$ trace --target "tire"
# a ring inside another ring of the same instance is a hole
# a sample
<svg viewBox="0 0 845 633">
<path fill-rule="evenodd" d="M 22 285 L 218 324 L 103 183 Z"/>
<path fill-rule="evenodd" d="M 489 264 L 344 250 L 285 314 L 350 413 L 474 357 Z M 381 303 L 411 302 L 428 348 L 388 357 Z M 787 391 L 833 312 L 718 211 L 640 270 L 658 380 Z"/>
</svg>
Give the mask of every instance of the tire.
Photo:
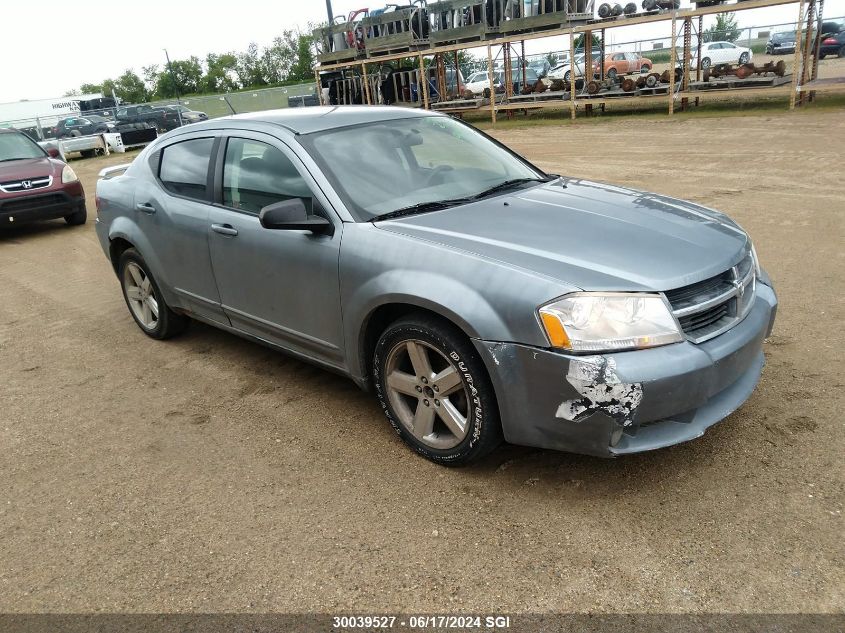
<svg viewBox="0 0 845 633">
<path fill-rule="evenodd" d="M 564 75 L 564 83 L 569 84 L 571 83 L 571 71 L 567 71 Z"/>
<path fill-rule="evenodd" d="M 81 136 L 81 132 L 79 130 L 73 129 L 75 130 L 71 130 L 69 134 L 70 137 L 79 137 Z"/>
<path fill-rule="evenodd" d="M 134 248 L 130 248 L 122 253 L 118 265 L 118 274 L 124 298 L 130 313 L 141 330 L 152 338 L 162 340 L 181 334 L 189 325 L 190 320 L 187 316 L 173 312 L 166 304 L 160 289 L 143 258 Z M 157 318 L 152 319 L 157 311 Z M 135 291 L 141 291 L 136 296 Z"/>
<path fill-rule="evenodd" d="M 819 59 L 825 59 L 826 55 L 825 53 L 820 53 L 819 55 Z"/>
<path fill-rule="evenodd" d="M 609 79 L 615 79 L 617 76 L 617 70 L 614 68 L 610 68 L 606 73 L 606 77 Z"/>
<path fill-rule="evenodd" d="M 748 63 L 749 61 L 749 57 L 748 53 L 742 53 L 739 58 L 739 63 L 740 65 L 744 65 Z"/>
<path fill-rule="evenodd" d="M 87 220 L 87 209 L 83 203 L 78 209 L 78 210 L 64 217 L 67 224 L 72 226 L 76 226 L 85 224 Z"/>
<path fill-rule="evenodd" d="M 648 64 L 643 64 L 641 67 L 640 72 L 643 73 L 647 73 L 651 70 L 651 66 Z"/>
<path fill-rule="evenodd" d="M 479 459 L 493 450 L 500 444 L 502 436 L 498 408 L 493 388 L 482 361 L 465 335 L 452 325 L 435 317 L 419 314 L 403 318 L 390 325 L 378 339 L 373 357 L 373 376 L 377 397 L 392 427 L 409 446 L 424 457 L 440 465 L 457 466 Z M 415 435 L 415 423 L 422 425 Z"/>
<path fill-rule="evenodd" d="M 711 59 L 706 57 L 701 60 L 701 68 L 704 70 L 709 69 L 711 65 Z"/>
<path fill-rule="evenodd" d="M 80 153 L 83 158 L 92 158 L 96 156 L 96 150 L 92 149 L 88 149 L 90 150 L 82 150 Z"/>
</svg>

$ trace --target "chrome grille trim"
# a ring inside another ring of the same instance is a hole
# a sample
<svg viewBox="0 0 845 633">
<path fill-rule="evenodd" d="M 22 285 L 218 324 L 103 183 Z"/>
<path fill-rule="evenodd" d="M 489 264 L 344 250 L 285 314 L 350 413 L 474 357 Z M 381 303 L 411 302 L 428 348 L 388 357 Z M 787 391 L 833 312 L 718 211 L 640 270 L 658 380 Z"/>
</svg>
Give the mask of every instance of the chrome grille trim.
<svg viewBox="0 0 845 633">
<path fill-rule="evenodd" d="M 751 309 L 756 288 L 756 280 L 752 256 L 749 252 L 740 262 L 720 275 L 685 287 L 665 292 L 666 299 L 672 309 L 672 313 L 688 341 L 697 344 L 711 339 L 727 331 L 743 320 Z"/>
<path fill-rule="evenodd" d="M 50 176 L 28 179 L 22 179 L 0 183 L 0 191 L 7 193 L 15 193 L 52 187 L 53 179 L 52 175 L 48 175 Z M 29 182 L 29 187 L 24 184 Z"/>
</svg>

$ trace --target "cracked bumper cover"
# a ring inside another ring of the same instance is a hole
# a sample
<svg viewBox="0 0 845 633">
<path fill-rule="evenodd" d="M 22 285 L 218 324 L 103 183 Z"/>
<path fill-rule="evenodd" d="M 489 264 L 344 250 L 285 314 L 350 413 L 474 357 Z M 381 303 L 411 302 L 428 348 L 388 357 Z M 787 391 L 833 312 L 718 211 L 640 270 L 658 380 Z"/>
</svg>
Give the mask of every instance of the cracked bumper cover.
<svg viewBox="0 0 845 633">
<path fill-rule="evenodd" d="M 777 307 L 776 293 L 768 285 L 758 284 L 754 306 L 746 318 L 724 334 L 698 345 L 686 342 L 650 349 L 584 357 L 516 344 L 478 340 L 474 342 L 490 373 L 498 399 L 505 439 L 510 443 L 607 457 L 662 448 L 699 437 L 710 427 L 726 417 L 746 401 L 759 381 L 764 361 L 763 341 L 771 332 Z"/>
</svg>

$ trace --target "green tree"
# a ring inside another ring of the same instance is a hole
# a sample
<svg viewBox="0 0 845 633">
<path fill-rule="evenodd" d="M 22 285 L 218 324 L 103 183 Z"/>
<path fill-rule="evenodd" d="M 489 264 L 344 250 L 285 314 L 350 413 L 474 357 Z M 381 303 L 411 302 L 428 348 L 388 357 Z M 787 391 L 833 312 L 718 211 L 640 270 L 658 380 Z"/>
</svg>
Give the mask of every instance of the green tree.
<svg viewBox="0 0 845 633">
<path fill-rule="evenodd" d="M 102 93 L 102 84 L 83 83 L 79 89 L 79 94 L 91 94 Z"/>
<path fill-rule="evenodd" d="M 199 58 L 193 56 L 186 60 L 173 60 L 170 65 L 162 70 L 157 76 L 156 93 L 160 98 L 172 98 L 178 95 L 195 94 L 200 92 L 204 73 Z"/>
<path fill-rule="evenodd" d="M 576 50 L 584 50 L 585 35 L 586 34 L 582 33 L 574 38 L 574 45 Z M 600 48 L 601 44 L 601 38 L 594 34 L 592 34 L 591 41 L 591 48 Z"/>
<path fill-rule="evenodd" d="M 156 63 L 151 65 L 142 67 L 142 75 L 149 94 L 153 96 L 156 92 L 159 74 L 160 74 L 159 67 Z"/>
<path fill-rule="evenodd" d="M 100 86 L 93 84 L 84 84 L 79 88 L 83 92 L 100 92 L 105 96 L 111 96 L 113 92 L 121 101 L 131 103 L 138 103 L 147 101 L 149 97 L 149 93 L 142 79 L 132 69 L 127 69 L 121 76 L 116 79 L 105 79 Z"/>
<path fill-rule="evenodd" d="M 279 84 L 284 82 L 288 77 L 293 66 L 296 62 L 297 56 L 297 43 L 295 31 L 285 30 L 282 35 L 274 38 L 272 44 L 263 50 L 260 59 L 264 77 L 269 84 Z"/>
<path fill-rule="evenodd" d="M 235 71 L 239 84 L 245 88 L 264 86 L 268 83 L 264 76 L 263 69 L 259 56 L 257 43 L 251 42 L 245 52 L 238 54 Z"/>
<path fill-rule="evenodd" d="M 737 25 L 735 15 L 731 13 L 719 13 L 716 17 L 716 24 L 704 30 L 702 34 L 704 42 L 723 41 L 735 42 L 741 36 L 741 31 Z"/>
<path fill-rule="evenodd" d="M 206 57 L 206 71 L 202 81 L 203 87 L 203 91 L 212 93 L 236 90 L 239 86 L 236 73 L 238 60 L 236 55 L 233 53 L 218 54 L 210 53 Z"/>
<path fill-rule="evenodd" d="M 295 59 L 290 68 L 287 78 L 288 81 L 306 81 L 313 78 L 313 69 L 315 65 L 314 44 L 313 36 L 309 34 L 304 34 L 300 32 L 296 37 L 296 52 Z"/>
</svg>

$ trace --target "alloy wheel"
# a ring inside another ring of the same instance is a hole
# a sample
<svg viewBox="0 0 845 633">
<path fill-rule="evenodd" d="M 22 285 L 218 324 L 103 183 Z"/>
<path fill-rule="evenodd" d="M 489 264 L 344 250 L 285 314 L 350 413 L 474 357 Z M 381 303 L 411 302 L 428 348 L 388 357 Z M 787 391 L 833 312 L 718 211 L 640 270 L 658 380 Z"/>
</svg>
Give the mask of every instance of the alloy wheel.
<svg viewBox="0 0 845 633">
<path fill-rule="evenodd" d="M 430 344 L 417 339 L 406 339 L 395 345 L 388 355 L 385 366 L 387 395 L 400 423 L 418 440 L 431 448 L 440 449 L 454 448 L 464 440 L 468 432 L 471 407 L 468 390 L 461 373 L 448 357 Z"/>
<path fill-rule="evenodd" d="M 149 277 L 141 267 L 134 262 L 129 261 L 124 268 L 123 282 L 126 295 L 129 305 L 135 317 L 143 327 L 149 330 L 154 330 L 158 324 L 159 312 L 159 304 Z"/>
</svg>

